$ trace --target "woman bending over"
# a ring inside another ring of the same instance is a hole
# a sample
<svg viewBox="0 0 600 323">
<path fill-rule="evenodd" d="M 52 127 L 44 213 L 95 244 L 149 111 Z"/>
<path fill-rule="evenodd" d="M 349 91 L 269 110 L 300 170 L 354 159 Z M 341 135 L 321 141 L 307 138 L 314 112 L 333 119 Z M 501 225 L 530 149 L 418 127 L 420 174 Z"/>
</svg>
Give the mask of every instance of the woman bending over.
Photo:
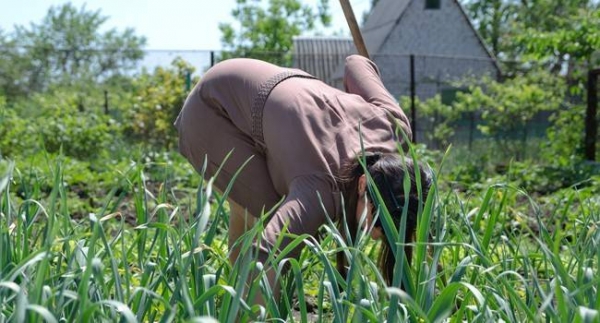
<svg viewBox="0 0 600 323">
<path fill-rule="evenodd" d="M 358 230 L 359 217 L 366 212 L 365 228 L 372 228 L 371 237 L 383 240 L 380 262 L 382 275 L 390 285 L 395 261 L 379 219 L 373 223 L 374 200 L 369 191 L 365 169 L 372 178 L 398 229 L 406 206 L 406 242 L 412 241 L 417 223 L 417 211 L 422 200 L 417 193 L 416 173 L 419 168 L 423 198 L 427 196 L 431 179 L 425 165 L 418 167 L 398 153 L 398 147 L 404 145 L 404 136 L 411 138 L 410 124 L 404 112 L 383 85 L 376 65 L 364 57 L 353 55 L 346 59 L 343 91 L 329 86 L 304 71 L 281 67 L 254 59 L 230 59 L 213 66 L 190 93 L 175 123 L 178 130 L 180 151 L 199 173 L 207 159 L 206 178 L 212 177 L 223 163 L 222 168 L 213 184 L 223 192 L 241 165 L 247 162 L 236 179 L 228 196 L 231 208 L 229 227 L 230 261 L 235 262 L 240 251 L 233 244 L 265 210 L 270 210 L 283 199 L 265 225 L 261 241 L 257 244 L 258 260 L 264 263 L 286 225 L 288 232 L 295 235 L 308 234 L 316 237 L 319 227 L 327 221 L 327 216 L 347 223 L 353 236 Z M 404 174 L 410 175 L 410 192 L 404 192 Z M 344 259 L 339 257 L 338 268 L 344 273 Z M 297 258 L 301 250 L 297 248 L 288 256 Z M 285 239 L 279 249 L 283 250 L 290 239 Z M 267 273 L 273 287 L 274 274 Z M 410 260 L 411 249 L 406 247 L 407 255 Z M 409 204 L 404 205 L 407 193 Z"/>
</svg>

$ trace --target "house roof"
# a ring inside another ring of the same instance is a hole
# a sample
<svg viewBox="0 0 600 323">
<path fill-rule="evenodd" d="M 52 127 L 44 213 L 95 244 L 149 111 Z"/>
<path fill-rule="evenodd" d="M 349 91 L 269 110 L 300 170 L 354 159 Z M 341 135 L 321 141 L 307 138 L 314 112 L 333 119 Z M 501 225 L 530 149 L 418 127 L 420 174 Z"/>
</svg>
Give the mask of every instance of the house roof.
<svg viewBox="0 0 600 323">
<path fill-rule="evenodd" d="M 349 55 L 357 52 L 351 38 L 341 37 L 295 37 L 294 42 L 294 67 L 299 67 L 328 83 L 333 85 L 343 77 L 344 69 L 344 59 Z M 424 1 L 422 0 L 379 0 L 369 15 L 361 30 L 368 50 L 372 58 L 382 53 L 382 49 L 404 17 L 403 17 L 410 5 L 415 1 Z M 491 62 L 497 71 L 501 71 L 494 55 L 489 49 L 471 22 L 466 12 L 458 0 L 442 0 L 446 3 L 455 5 L 469 30 L 473 32 L 474 40 L 480 45 L 487 57 L 491 58 Z M 418 55 L 439 55 L 443 56 L 443 54 L 412 53 Z M 323 59 L 329 55 L 334 58 Z M 407 52 L 402 55 L 411 54 Z"/>
<path fill-rule="evenodd" d="M 364 25 L 361 29 L 365 43 L 370 54 L 376 54 L 395 27 L 399 22 L 402 16 L 411 0 L 379 0 L 378 2 L 369 15 Z"/>
<path fill-rule="evenodd" d="M 312 75 L 330 84 L 333 80 L 331 78 L 337 68 L 343 63 L 345 58 L 351 53 L 356 52 L 352 39 L 347 37 L 294 37 L 293 67 L 301 68 Z"/>
</svg>

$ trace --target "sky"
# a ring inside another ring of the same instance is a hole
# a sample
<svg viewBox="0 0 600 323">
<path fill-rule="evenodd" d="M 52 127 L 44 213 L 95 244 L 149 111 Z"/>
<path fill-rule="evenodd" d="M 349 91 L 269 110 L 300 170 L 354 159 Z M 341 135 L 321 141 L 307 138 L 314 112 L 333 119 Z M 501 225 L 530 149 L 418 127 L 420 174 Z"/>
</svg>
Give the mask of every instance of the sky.
<svg viewBox="0 0 600 323">
<path fill-rule="evenodd" d="M 13 30 L 15 25 L 28 25 L 32 22 L 39 23 L 50 7 L 69 2 L 78 7 L 85 5 L 86 9 L 94 11 L 99 9 L 103 15 L 109 17 L 104 28 L 115 28 L 120 31 L 128 27 L 135 28 L 136 34 L 147 37 L 147 50 L 221 50 L 219 23 L 224 22 L 234 22 L 230 12 L 236 5 L 236 0 L 103 0 L 0 0 L 0 27 L 5 33 Z M 332 27 L 322 33 L 327 35 L 335 32 L 349 34 L 344 15 L 338 0 L 330 0 L 330 4 L 333 21 Z M 370 0 L 350 0 L 356 16 L 360 22 L 363 13 L 369 8 Z M 317 0 L 302 0 L 306 3 L 316 5 Z"/>
</svg>

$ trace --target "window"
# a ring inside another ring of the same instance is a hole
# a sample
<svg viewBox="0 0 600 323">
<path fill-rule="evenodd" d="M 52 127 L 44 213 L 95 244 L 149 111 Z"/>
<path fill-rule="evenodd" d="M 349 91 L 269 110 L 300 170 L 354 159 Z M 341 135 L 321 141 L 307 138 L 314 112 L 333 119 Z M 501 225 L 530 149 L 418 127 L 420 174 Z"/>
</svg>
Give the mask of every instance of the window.
<svg viewBox="0 0 600 323">
<path fill-rule="evenodd" d="M 440 9 L 441 5 L 441 0 L 425 0 L 425 9 Z"/>
</svg>

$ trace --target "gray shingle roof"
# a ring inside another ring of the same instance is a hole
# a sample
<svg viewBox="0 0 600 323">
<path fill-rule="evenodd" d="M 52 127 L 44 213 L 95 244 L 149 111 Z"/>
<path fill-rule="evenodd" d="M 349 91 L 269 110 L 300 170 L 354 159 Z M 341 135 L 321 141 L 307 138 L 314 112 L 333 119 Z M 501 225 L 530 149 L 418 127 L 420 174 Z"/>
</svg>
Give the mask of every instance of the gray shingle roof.
<svg viewBox="0 0 600 323">
<path fill-rule="evenodd" d="M 370 54 L 374 54 L 378 52 L 380 48 L 384 43 L 386 39 L 393 29 L 398 23 L 411 0 L 379 0 L 377 4 L 370 13 L 364 25 L 361 29 L 368 50 Z"/>
<path fill-rule="evenodd" d="M 349 53 L 355 52 L 354 44 L 351 38 L 343 37 L 295 37 L 293 40 L 294 44 L 293 63 L 293 67 L 300 68 L 331 85 L 331 78 L 335 70 L 344 60 Z"/>
</svg>

